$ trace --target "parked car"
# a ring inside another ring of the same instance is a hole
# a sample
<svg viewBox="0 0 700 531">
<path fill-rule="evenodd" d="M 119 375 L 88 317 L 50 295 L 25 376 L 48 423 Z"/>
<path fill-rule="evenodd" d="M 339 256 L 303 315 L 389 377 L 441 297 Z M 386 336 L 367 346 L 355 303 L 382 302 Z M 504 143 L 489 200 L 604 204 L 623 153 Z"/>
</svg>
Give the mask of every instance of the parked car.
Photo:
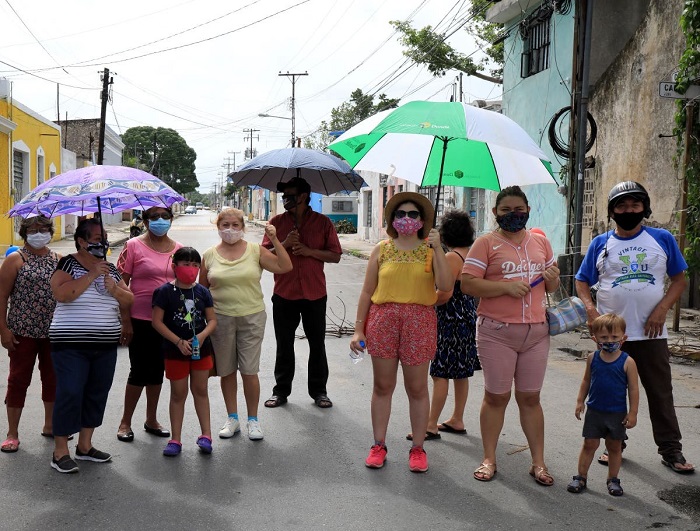
<svg viewBox="0 0 700 531">
<path fill-rule="evenodd" d="M 185 214 L 196 214 L 197 212 L 197 207 L 192 205 L 188 206 L 187 206 L 184 211 Z"/>
</svg>

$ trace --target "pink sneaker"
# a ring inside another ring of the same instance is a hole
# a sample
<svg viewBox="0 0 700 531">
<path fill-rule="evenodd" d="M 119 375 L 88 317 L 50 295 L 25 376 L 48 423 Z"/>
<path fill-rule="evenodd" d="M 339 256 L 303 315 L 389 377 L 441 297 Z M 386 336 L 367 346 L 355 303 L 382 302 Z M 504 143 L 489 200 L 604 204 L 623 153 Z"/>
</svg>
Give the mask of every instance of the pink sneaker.
<svg viewBox="0 0 700 531">
<path fill-rule="evenodd" d="M 428 471 L 428 464 L 427 455 L 422 447 L 414 446 L 409 452 L 409 469 L 413 472 L 420 473 Z"/>
<path fill-rule="evenodd" d="M 387 452 L 387 447 L 384 445 L 376 444 L 371 447 L 368 457 L 366 458 L 365 465 L 370 468 L 382 468 L 385 463 Z"/>
</svg>

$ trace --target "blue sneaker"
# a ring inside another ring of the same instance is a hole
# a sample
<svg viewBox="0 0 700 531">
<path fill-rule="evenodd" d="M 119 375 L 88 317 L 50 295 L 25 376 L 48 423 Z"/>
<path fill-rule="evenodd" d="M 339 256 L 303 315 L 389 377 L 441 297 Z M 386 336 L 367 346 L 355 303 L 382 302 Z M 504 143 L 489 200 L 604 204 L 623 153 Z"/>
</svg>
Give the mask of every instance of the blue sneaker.
<svg viewBox="0 0 700 531">
<path fill-rule="evenodd" d="M 171 457 L 179 455 L 181 453 L 182 445 L 180 442 L 173 440 L 169 440 L 163 452 L 163 456 L 171 456 Z"/>
<path fill-rule="evenodd" d="M 213 450 L 212 445 L 212 440 L 209 436 L 202 435 L 198 437 L 196 444 L 199 446 L 201 452 L 207 454 L 211 454 Z"/>
</svg>

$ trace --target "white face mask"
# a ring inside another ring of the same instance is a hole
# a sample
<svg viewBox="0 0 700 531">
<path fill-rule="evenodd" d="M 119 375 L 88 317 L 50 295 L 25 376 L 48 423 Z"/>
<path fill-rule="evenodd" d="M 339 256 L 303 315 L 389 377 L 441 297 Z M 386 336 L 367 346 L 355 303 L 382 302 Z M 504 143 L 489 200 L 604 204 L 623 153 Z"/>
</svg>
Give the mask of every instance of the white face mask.
<svg viewBox="0 0 700 531">
<path fill-rule="evenodd" d="M 224 242 L 228 244 L 234 244 L 243 238 L 244 232 L 243 230 L 231 229 L 218 230 L 219 235 Z"/>
<path fill-rule="evenodd" d="M 51 233 L 43 233 L 39 232 L 39 233 L 27 235 L 26 240 L 27 244 L 33 248 L 38 250 L 43 248 L 51 241 L 52 237 Z"/>
</svg>

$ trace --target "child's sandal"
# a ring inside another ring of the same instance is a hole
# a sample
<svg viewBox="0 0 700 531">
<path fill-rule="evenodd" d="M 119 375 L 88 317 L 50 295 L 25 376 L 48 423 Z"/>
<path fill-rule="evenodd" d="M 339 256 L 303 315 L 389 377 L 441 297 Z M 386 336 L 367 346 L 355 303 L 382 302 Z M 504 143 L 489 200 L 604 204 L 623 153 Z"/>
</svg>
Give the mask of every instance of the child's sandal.
<svg viewBox="0 0 700 531">
<path fill-rule="evenodd" d="M 613 496 L 623 496 L 623 490 L 621 486 L 620 481 L 617 477 L 607 478 L 607 485 L 608 493 Z"/>
<path fill-rule="evenodd" d="M 579 475 L 574 475 L 572 481 L 568 484 L 567 488 L 568 492 L 576 493 L 580 493 L 584 491 L 587 487 L 587 478 Z"/>
</svg>

